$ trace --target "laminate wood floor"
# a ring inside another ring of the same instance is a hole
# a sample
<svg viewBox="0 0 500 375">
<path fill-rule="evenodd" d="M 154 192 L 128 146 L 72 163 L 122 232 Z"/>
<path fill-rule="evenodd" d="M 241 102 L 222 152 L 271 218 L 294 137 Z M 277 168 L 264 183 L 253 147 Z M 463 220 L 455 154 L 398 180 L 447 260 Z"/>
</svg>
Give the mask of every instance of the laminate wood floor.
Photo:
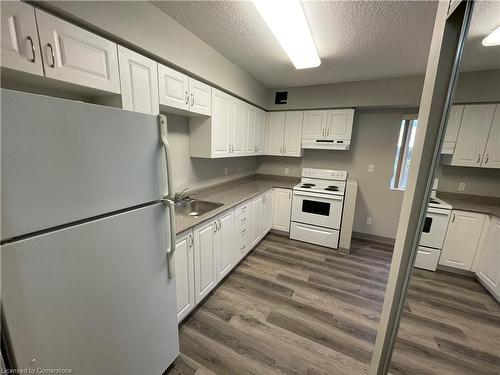
<svg viewBox="0 0 500 375">
<path fill-rule="evenodd" d="M 363 374 L 367 373 L 376 336 L 391 259 L 389 248 L 365 242 L 353 241 L 351 254 L 343 255 L 321 247 L 269 234 L 260 244 L 180 327 L 181 354 L 167 373 L 172 374 L 323 374 Z M 394 352 L 391 374 L 500 374 L 500 307 L 476 280 L 446 273 L 415 270 Z"/>
</svg>

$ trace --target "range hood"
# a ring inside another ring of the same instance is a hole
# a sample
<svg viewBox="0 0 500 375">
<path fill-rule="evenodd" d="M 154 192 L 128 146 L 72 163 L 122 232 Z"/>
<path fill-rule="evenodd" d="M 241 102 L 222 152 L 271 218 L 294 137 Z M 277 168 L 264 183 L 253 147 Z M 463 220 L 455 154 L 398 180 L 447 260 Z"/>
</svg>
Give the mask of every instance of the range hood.
<svg viewBox="0 0 500 375">
<path fill-rule="evenodd" d="M 350 150 L 350 139 L 341 139 L 337 140 L 331 139 L 302 139 L 302 149 L 310 149 L 333 150 Z"/>
</svg>

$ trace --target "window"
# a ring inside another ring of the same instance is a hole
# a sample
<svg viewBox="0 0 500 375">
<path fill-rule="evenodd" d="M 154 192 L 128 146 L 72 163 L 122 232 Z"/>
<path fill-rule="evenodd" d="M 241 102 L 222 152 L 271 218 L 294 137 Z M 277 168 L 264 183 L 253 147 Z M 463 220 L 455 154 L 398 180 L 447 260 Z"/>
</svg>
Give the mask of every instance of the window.
<svg viewBox="0 0 500 375">
<path fill-rule="evenodd" d="M 391 189 L 396 189 L 403 190 L 406 188 L 410 164 L 413 154 L 413 149 L 418 122 L 417 115 L 405 115 L 401 123 L 397 147 L 396 147 L 392 178 L 390 184 Z"/>
</svg>

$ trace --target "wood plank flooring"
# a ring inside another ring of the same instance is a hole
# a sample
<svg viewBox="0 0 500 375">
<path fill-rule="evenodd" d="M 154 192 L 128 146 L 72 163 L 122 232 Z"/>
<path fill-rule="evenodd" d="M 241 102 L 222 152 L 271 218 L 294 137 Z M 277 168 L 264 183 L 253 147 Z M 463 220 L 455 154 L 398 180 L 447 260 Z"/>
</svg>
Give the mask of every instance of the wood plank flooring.
<svg viewBox="0 0 500 375">
<path fill-rule="evenodd" d="M 391 259 L 390 249 L 366 242 L 353 241 L 350 255 L 343 255 L 321 247 L 304 243 L 269 234 L 261 243 L 180 327 L 181 354 L 169 370 L 168 374 L 302 374 L 309 375 L 332 374 L 366 374 L 376 336 Z M 446 273 L 415 270 L 394 352 L 391 374 L 500 374 L 500 307 L 475 280 Z"/>
</svg>

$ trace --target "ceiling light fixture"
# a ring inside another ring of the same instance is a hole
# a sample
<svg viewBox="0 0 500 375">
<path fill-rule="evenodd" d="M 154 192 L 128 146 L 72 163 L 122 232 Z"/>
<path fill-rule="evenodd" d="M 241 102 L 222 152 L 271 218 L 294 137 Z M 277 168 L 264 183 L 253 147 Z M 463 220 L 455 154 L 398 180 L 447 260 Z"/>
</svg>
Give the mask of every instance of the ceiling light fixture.
<svg viewBox="0 0 500 375">
<path fill-rule="evenodd" d="M 495 30 L 482 40 L 482 45 L 485 46 L 491 46 L 500 45 L 500 27 L 499 27 L 495 29 Z"/>
<path fill-rule="evenodd" d="M 311 68 L 319 66 L 321 62 L 308 25 L 300 0 L 252 0 L 255 6 L 278 41 L 294 65 L 296 69 L 302 69 Z"/>
</svg>

